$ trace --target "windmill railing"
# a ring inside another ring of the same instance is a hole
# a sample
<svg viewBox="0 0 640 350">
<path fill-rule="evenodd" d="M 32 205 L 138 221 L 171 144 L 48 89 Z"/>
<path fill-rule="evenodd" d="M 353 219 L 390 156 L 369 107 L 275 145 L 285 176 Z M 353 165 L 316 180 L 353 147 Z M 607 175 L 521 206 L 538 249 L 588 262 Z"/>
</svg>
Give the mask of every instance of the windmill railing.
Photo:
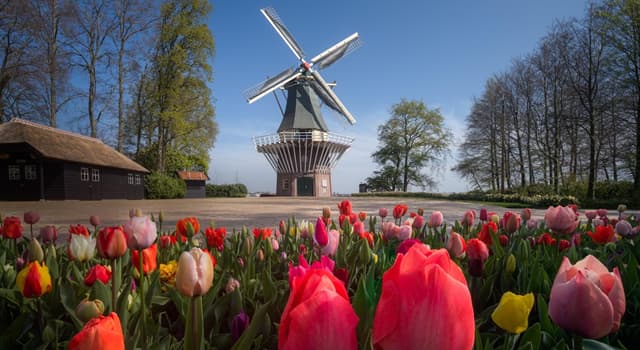
<svg viewBox="0 0 640 350">
<path fill-rule="evenodd" d="M 312 142 L 323 142 L 334 143 L 349 146 L 353 143 L 354 138 L 327 132 L 319 131 L 287 131 L 274 134 L 253 137 L 254 146 L 259 147 L 274 144 L 283 143 Z"/>
</svg>

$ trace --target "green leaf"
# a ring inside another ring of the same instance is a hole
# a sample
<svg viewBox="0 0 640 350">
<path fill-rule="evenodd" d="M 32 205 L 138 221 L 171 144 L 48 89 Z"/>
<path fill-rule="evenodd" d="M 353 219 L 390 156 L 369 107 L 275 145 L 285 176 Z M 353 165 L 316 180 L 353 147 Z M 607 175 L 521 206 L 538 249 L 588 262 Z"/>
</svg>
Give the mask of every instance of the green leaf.
<svg viewBox="0 0 640 350">
<path fill-rule="evenodd" d="M 616 348 L 604 343 L 591 339 L 583 339 L 583 349 L 586 350 L 616 350 Z"/>
<path fill-rule="evenodd" d="M 92 287 L 90 295 L 90 300 L 97 300 L 95 299 L 101 300 L 104 304 L 106 310 L 111 309 L 111 291 L 109 287 L 108 287 L 100 281 L 96 280 Z"/>
<path fill-rule="evenodd" d="M 267 314 L 271 301 L 258 307 L 252 318 L 250 323 L 247 329 L 243 332 L 242 336 L 238 339 L 232 348 L 232 350 L 236 350 L 251 349 L 254 339 L 263 331 L 264 325 L 268 318 Z"/>
<path fill-rule="evenodd" d="M 553 333 L 555 329 L 548 315 L 548 308 L 547 304 L 542 295 L 538 294 L 536 303 L 538 310 L 538 315 L 539 319 L 542 329 L 550 333 Z"/>
<path fill-rule="evenodd" d="M 75 314 L 75 309 L 79 302 L 79 300 L 76 296 L 75 292 L 73 288 L 70 284 L 65 283 L 61 283 L 59 289 L 60 287 L 60 294 L 61 302 L 64 308 L 72 320 L 75 326 L 77 331 L 78 331 L 83 327 L 84 323 L 77 318 Z"/>
<path fill-rule="evenodd" d="M 527 344 L 531 344 L 531 349 L 539 349 L 541 341 L 541 326 L 539 323 L 535 323 L 527 329 L 527 330 L 521 337 L 520 343 L 521 345 L 520 349 L 523 349 L 523 346 Z"/>
</svg>

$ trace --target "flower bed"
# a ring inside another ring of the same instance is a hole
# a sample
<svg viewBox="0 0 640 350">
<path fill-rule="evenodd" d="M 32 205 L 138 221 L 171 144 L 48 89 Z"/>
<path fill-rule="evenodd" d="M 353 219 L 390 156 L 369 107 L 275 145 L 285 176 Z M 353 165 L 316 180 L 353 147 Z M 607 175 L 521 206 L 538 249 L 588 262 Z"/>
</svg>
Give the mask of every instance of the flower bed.
<svg viewBox="0 0 640 350">
<path fill-rule="evenodd" d="M 121 227 L 101 227 L 98 217 L 90 217 L 90 226 L 74 223 L 67 228 L 45 226 L 33 233 L 40 216 L 33 212 L 24 213 L 23 220 L 13 215 L 3 218 L 0 261 L 0 345 L 11 348 L 132 349 L 136 348 L 299 349 L 423 349 L 549 349 L 629 347 L 640 343 L 639 243 L 636 217 L 624 215 L 623 206 L 614 218 L 606 210 L 579 212 L 576 207 L 550 207 L 540 222 L 530 218 L 530 211 L 497 213 L 467 211 L 460 221 L 446 223 L 438 211 L 425 216 L 421 209 L 412 212 L 402 203 L 390 210 L 383 208 L 375 215 L 354 212 L 349 201 L 341 202 L 336 213 L 325 207 L 313 221 L 280 221 L 276 227 L 251 228 L 229 233 L 222 227 L 205 227 L 194 217 L 185 218 L 169 228 L 134 210 Z M 55 245 L 59 231 L 69 231 L 69 242 Z"/>
</svg>

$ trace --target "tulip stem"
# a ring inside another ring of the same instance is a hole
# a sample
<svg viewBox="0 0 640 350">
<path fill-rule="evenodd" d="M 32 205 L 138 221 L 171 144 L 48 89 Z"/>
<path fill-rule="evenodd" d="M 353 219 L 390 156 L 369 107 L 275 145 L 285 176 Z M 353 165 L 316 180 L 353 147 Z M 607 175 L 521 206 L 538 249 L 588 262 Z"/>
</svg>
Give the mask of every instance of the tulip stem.
<svg viewBox="0 0 640 350">
<path fill-rule="evenodd" d="M 203 319 L 202 296 L 200 295 L 191 297 L 187 317 L 185 340 L 184 346 L 185 350 L 199 350 L 202 348 L 203 330 Z"/>
<path fill-rule="evenodd" d="M 140 319 L 141 323 L 142 341 L 142 346 L 144 350 L 148 349 L 147 348 L 146 329 L 145 315 L 146 315 L 145 293 L 144 288 L 144 281 L 143 258 L 143 249 L 139 249 L 139 265 L 140 285 L 139 289 L 141 306 L 141 312 Z"/>
<path fill-rule="evenodd" d="M 118 295 L 120 283 L 120 272 L 118 269 L 118 264 L 117 262 L 118 258 L 111 259 L 112 279 L 112 298 L 111 311 L 117 312 L 117 305 Z"/>
<path fill-rule="evenodd" d="M 572 338 L 573 342 L 573 349 L 576 350 L 582 350 L 583 348 L 583 337 L 576 334 L 574 334 Z"/>
</svg>

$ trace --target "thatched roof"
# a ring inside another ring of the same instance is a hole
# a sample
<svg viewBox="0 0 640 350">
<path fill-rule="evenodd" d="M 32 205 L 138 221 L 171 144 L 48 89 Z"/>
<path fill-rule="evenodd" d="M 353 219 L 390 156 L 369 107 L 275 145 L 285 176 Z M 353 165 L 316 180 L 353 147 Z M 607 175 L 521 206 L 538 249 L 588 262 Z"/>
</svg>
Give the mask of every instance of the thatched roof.
<svg viewBox="0 0 640 350">
<path fill-rule="evenodd" d="M 93 165 L 116 168 L 135 171 L 149 173 L 147 169 L 135 162 L 98 139 L 38 124 L 17 118 L 13 118 L 9 123 L 0 124 L 0 144 L 10 144 L 27 143 L 40 153 L 43 157 Z"/>
<path fill-rule="evenodd" d="M 199 171 L 177 171 L 178 177 L 183 180 L 208 180 L 208 176 L 204 173 Z"/>
</svg>

